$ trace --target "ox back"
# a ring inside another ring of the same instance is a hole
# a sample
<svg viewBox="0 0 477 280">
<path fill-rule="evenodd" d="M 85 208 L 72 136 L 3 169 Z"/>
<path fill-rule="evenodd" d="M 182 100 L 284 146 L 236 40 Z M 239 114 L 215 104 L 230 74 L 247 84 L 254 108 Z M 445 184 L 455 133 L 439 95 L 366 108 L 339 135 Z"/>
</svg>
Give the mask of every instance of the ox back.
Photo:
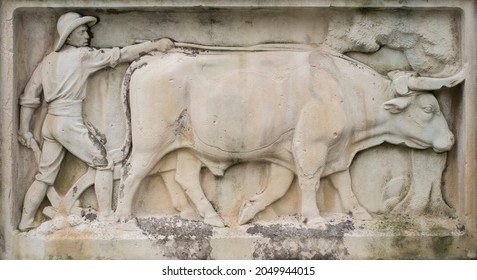
<svg viewBox="0 0 477 280">
<path fill-rule="evenodd" d="M 367 108 L 390 98 L 383 93 L 389 86 L 389 82 L 373 70 L 358 63 L 319 51 L 310 52 L 275 51 L 271 52 L 229 53 L 222 52 L 201 54 L 194 56 L 178 53 L 142 58 L 146 65 L 136 70 L 130 82 L 133 141 L 135 147 L 167 153 L 175 149 L 188 148 L 198 151 L 202 160 L 213 170 L 222 170 L 239 161 L 259 160 L 275 162 L 294 170 L 294 163 L 291 150 L 291 143 L 298 119 L 305 105 L 311 101 L 320 103 L 322 111 L 314 129 L 333 134 L 335 138 L 344 134 L 352 135 L 354 129 L 366 130 L 369 120 L 376 113 L 377 107 Z M 358 81 L 374 79 L 365 87 Z M 333 161 L 339 160 L 345 164 L 351 160 L 329 158 Z M 339 144 L 332 148 L 341 150 L 346 148 Z M 152 106 L 154 110 L 143 110 Z"/>
</svg>

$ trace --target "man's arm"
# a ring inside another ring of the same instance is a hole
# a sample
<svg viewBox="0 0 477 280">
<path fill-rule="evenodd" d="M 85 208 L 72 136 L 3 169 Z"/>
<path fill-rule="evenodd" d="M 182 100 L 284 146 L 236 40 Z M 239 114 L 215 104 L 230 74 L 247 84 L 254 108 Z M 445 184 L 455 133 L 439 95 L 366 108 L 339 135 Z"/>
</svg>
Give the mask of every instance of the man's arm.
<svg viewBox="0 0 477 280">
<path fill-rule="evenodd" d="M 20 119 L 18 135 L 19 135 L 18 141 L 30 149 L 30 142 L 33 138 L 33 134 L 31 132 L 30 124 L 33 117 L 35 110 L 41 105 L 40 96 L 42 91 L 41 74 L 41 63 L 35 70 L 29 81 L 26 86 L 24 92 L 20 97 L 19 102 L 21 106 L 20 113 Z"/>
<path fill-rule="evenodd" d="M 35 109 L 33 108 L 26 107 L 22 107 L 20 113 L 20 127 L 18 132 L 19 138 L 19 142 L 23 145 L 29 148 L 31 147 L 31 139 L 33 139 L 33 135 L 30 128 L 30 123 L 32 118 L 35 111 Z"/>
<path fill-rule="evenodd" d="M 130 62 L 149 52 L 153 51 L 157 51 L 166 52 L 174 46 L 173 42 L 169 39 L 161 39 L 157 41 L 150 41 L 135 45 L 127 46 L 121 49 L 121 55 L 118 63 Z"/>
</svg>

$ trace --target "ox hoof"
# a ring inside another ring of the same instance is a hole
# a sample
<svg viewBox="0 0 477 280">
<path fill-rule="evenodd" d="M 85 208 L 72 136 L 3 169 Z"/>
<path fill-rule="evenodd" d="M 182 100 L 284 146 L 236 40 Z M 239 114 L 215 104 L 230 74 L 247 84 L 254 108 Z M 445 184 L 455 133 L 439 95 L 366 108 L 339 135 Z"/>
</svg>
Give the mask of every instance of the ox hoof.
<svg viewBox="0 0 477 280">
<path fill-rule="evenodd" d="M 199 219 L 199 218 L 196 212 L 192 208 L 188 207 L 187 209 L 180 211 L 180 216 L 182 219 L 189 220 L 195 220 Z"/>
<path fill-rule="evenodd" d="M 105 221 L 103 222 L 113 221 L 117 221 L 117 220 L 114 213 L 112 211 L 108 211 L 106 212 L 100 212 L 98 218 L 99 221 Z"/>
<path fill-rule="evenodd" d="M 328 223 L 327 222 L 324 218 L 320 217 L 315 217 L 313 218 L 305 218 L 304 223 L 305 221 L 306 226 L 310 228 L 322 230 L 326 230 L 327 228 Z"/>
<path fill-rule="evenodd" d="M 431 211 L 439 215 L 448 216 L 446 217 L 453 218 L 457 218 L 456 211 L 452 208 L 444 204 L 434 207 L 431 207 Z"/>
<path fill-rule="evenodd" d="M 399 197 L 395 197 L 393 198 L 387 199 L 384 203 L 384 212 L 389 212 L 393 211 L 397 205 L 398 205 L 401 200 L 400 201 Z"/>
<path fill-rule="evenodd" d="M 117 222 L 125 223 L 129 221 L 131 219 L 131 215 L 123 213 L 118 213 L 117 211 L 114 215 L 114 220 Z"/>
<path fill-rule="evenodd" d="M 21 222 L 18 227 L 18 230 L 22 232 L 26 232 L 32 229 L 37 227 L 37 225 L 32 221 L 30 222 Z"/>
<path fill-rule="evenodd" d="M 254 218 L 257 213 L 258 212 L 254 209 L 254 205 L 252 201 L 246 201 L 242 206 L 240 210 L 239 219 L 238 221 L 240 225 L 242 225 L 247 223 Z"/>
<path fill-rule="evenodd" d="M 217 227 L 225 227 L 225 225 L 222 219 L 216 214 L 208 216 L 206 216 L 204 218 L 204 222 L 212 226 Z"/>
<path fill-rule="evenodd" d="M 352 211 L 352 217 L 358 220 L 372 220 L 373 218 L 365 209 L 361 208 L 357 208 Z"/>
</svg>

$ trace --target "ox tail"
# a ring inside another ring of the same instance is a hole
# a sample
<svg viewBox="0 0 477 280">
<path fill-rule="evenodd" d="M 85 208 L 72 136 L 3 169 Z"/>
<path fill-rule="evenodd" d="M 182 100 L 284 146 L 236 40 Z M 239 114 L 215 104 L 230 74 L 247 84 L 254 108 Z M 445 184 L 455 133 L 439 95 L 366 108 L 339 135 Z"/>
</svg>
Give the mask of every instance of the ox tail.
<svg viewBox="0 0 477 280">
<path fill-rule="evenodd" d="M 120 148 L 111 150 L 110 149 L 109 153 L 115 165 L 122 162 L 127 159 L 130 153 L 132 145 L 131 120 L 131 114 L 129 98 L 129 86 L 132 75 L 136 69 L 137 69 L 144 65 L 139 60 L 132 63 L 128 68 L 124 76 L 121 86 L 120 94 L 121 96 L 121 102 L 126 119 L 126 134 L 123 143 Z"/>
</svg>

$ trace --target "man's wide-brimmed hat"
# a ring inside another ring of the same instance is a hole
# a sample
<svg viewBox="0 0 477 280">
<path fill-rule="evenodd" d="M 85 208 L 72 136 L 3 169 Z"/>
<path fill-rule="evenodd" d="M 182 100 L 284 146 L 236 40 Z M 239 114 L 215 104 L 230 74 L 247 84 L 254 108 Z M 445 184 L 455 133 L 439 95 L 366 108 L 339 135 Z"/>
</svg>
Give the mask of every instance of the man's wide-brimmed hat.
<svg viewBox="0 0 477 280">
<path fill-rule="evenodd" d="M 90 16 L 81 16 L 80 14 L 73 12 L 69 12 L 62 15 L 59 19 L 57 24 L 57 28 L 59 36 L 59 40 L 55 48 L 55 51 L 59 51 L 64 44 L 69 35 L 78 27 L 84 24 L 86 24 L 90 27 L 97 23 L 97 18 Z"/>
</svg>

